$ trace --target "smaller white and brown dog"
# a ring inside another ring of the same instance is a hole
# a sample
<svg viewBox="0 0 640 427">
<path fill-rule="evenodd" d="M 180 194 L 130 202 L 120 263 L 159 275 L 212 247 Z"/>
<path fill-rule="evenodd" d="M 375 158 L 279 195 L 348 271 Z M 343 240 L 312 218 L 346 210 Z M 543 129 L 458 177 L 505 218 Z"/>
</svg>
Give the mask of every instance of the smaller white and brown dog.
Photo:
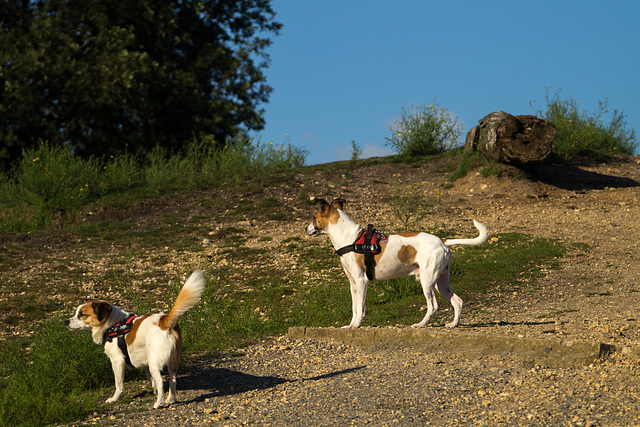
<svg viewBox="0 0 640 427">
<path fill-rule="evenodd" d="M 148 377 L 157 396 L 154 408 L 162 407 L 165 403 L 162 374 L 162 369 L 167 365 L 169 374 L 169 394 L 166 402 L 170 404 L 176 402 L 176 378 L 182 344 L 181 334 L 178 321 L 185 312 L 197 304 L 204 290 L 205 281 L 203 271 L 195 271 L 183 286 L 168 314 L 161 313 L 147 316 L 135 316 L 107 302 L 96 300 L 86 302 L 78 307 L 74 316 L 64 322 L 69 331 L 84 330 L 91 331 L 93 341 L 97 344 L 105 346 L 105 353 L 110 359 L 115 379 L 115 393 L 105 403 L 111 403 L 118 400 L 123 391 L 125 363 L 137 368 L 144 367 Z"/>
</svg>

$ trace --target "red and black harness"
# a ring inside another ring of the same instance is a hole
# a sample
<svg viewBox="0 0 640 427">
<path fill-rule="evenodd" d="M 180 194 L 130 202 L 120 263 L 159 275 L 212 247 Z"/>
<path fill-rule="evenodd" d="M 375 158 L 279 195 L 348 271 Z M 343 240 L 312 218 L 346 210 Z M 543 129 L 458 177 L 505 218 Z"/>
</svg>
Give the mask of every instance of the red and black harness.
<svg viewBox="0 0 640 427">
<path fill-rule="evenodd" d="M 336 250 L 336 253 L 340 256 L 353 252 L 363 254 L 366 268 L 366 272 L 368 280 L 374 280 L 375 276 L 375 264 L 374 255 L 381 253 L 382 249 L 380 243 L 387 243 L 387 237 L 382 233 L 373 228 L 373 224 L 369 224 L 366 230 L 362 230 L 362 231 L 354 243 Z"/>
<path fill-rule="evenodd" d="M 118 346 L 122 352 L 124 357 L 125 363 L 130 366 L 133 366 L 130 359 L 125 338 L 126 334 L 130 332 L 133 326 L 133 323 L 136 317 L 138 316 L 134 314 L 130 314 L 127 318 L 117 323 L 106 331 L 104 335 L 103 342 L 111 342 L 114 338 L 118 338 L 117 339 Z"/>
</svg>

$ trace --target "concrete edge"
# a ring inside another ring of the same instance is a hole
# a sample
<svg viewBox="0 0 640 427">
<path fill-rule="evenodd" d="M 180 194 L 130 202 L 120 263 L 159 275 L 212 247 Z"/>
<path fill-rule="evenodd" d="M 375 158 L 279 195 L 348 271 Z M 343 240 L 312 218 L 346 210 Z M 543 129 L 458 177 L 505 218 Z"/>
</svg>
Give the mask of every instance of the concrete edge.
<svg viewBox="0 0 640 427">
<path fill-rule="evenodd" d="M 434 350 L 443 350 L 472 355 L 487 354 L 507 354 L 538 365 L 563 367 L 588 364 L 614 353 L 619 353 L 631 358 L 640 358 L 640 347 L 618 346 L 596 342 L 586 342 L 567 340 L 526 338 L 516 336 L 476 334 L 457 330 L 397 328 L 366 328 L 352 329 L 291 327 L 288 331 L 288 337 L 294 339 L 312 339 L 330 342 L 340 342 L 357 345 L 386 347 L 390 346 L 405 347 L 417 347 Z"/>
</svg>

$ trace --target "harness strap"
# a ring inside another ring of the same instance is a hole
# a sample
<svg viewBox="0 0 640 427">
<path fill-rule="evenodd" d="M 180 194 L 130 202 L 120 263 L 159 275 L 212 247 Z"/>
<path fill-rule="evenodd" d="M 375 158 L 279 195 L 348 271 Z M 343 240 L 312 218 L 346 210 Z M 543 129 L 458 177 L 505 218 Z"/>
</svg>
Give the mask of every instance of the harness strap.
<svg viewBox="0 0 640 427">
<path fill-rule="evenodd" d="M 133 366 L 130 359 L 128 350 L 124 335 L 120 335 L 119 334 L 117 344 L 118 342 L 118 346 L 122 352 L 124 357 L 125 363 L 130 366 L 133 367 Z"/>
<path fill-rule="evenodd" d="M 372 240 L 375 232 L 377 234 L 379 233 L 374 229 L 372 224 L 368 224 L 366 232 L 363 230 L 355 241 L 358 242 L 364 234 L 364 242 L 360 244 L 356 243 L 342 247 L 335 252 L 340 256 L 342 256 L 350 252 L 362 253 L 364 256 L 367 278 L 370 280 L 374 280 L 375 276 L 375 270 L 374 249 L 378 254 L 379 250 L 379 244 L 373 245 Z"/>
<path fill-rule="evenodd" d="M 373 255 L 371 251 L 371 243 L 373 235 L 373 224 L 368 224 L 364 243 L 365 247 L 364 254 L 364 258 L 366 269 L 366 273 L 369 280 L 373 280 L 375 277 L 375 263 Z"/>
<path fill-rule="evenodd" d="M 352 252 L 356 251 L 356 244 L 352 244 L 343 247 L 337 250 L 336 251 L 336 252 L 340 257 L 350 252 Z M 362 230 L 356 239 L 356 242 L 361 238 L 364 232 L 364 230 Z"/>
<path fill-rule="evenodd" d="M 350 252 L 356 251 L 355 250 L 355 245 L 352 244 L 341 248 L 335 251 L 340 256 L 342 256 Z"/>
<path fill-rule="evenodd" d="M 119 348 L 123 354 L 124 359 L 126 364 L 133 367 L 129 355 L 127 345 L 125 339 L 126 334 L 130 331 L 133 325 L 133 321 L 137 316 L 134 314 L 130 314 L 127 318 L 122 321 L 117 323 L 112 327 L 105 332 L 103 342 L 111 342 L 115 338 L 117 338 L 117 343 Z"/>
</svg>

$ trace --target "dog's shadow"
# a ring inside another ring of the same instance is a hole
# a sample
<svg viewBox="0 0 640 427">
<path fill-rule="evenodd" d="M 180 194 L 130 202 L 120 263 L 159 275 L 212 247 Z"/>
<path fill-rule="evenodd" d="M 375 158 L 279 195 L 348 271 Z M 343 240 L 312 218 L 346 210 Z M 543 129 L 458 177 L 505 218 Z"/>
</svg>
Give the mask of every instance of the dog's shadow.
<svg viewBox="0 0 640 427">
<path fill-rule="evenodd" d="M 534 326 L 555 325 L 555 321 L 528 321 L 514 322 L 501 321 L 497 322 L 486 323 L 488 322 L 472 323 L 464 326 L 470 328 L 479 328 L 507 326 Z"/>
<path fill-rule="evenodd" d="M 184 367 L 178 379 L 178 390 L 202 390 L 202 394 L 192 399 L 178 402 L 184 404 L 204 401 L 209 398 L 237 394 L 255 390 L 268 389 L 284 383 L 299 381 L 275 376 L 264 376 L 254 375 L 219 367 L 199 363 Z M 302 381 L 312 381 L 339 376 L 365 368 L 364 365 L 352 368 L 341 370 L 305 379 Z"/>
</svg>

